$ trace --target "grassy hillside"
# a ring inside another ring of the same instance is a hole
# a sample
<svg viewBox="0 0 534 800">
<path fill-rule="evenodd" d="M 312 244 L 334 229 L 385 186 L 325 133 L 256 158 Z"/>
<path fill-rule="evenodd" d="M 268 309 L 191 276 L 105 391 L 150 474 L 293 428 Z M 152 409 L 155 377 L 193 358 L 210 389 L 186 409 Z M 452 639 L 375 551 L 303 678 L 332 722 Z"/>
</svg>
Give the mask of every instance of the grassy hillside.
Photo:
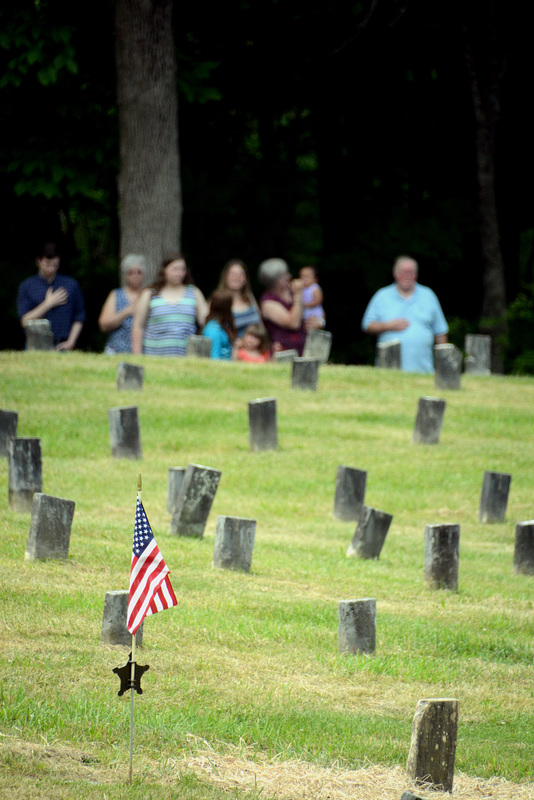
<svg viewBox="0 0 534 800">
<path fill-rule="evenodd" d="M 321 368 L 318 392 L 291 390 L 289 365 L 252 365 L 190 360 L 128 359 L 146 366 L 143 392 L 118 392 L 114 381 L 118 360 L 94 354 L 0 353 L 0 408 L 19 411 L 18 435 L 42 438 L 43 492 L 76 501 L 68 561 L 25 562 L 30 515 L 9 510 L 7 460 L 0 462 L 0 682 L 0 760 L 15 797 L 29 797 L 27 746 L 75 748 L 102 769 L 112 784 L 128 772 L 129 698 L 117 698 L 118 680 L 111 670 L 127 661 L 127 650 L 99 644 L 105 592 L 128 588 L 137 477 L 142 472 L 144 504 L 178 598 L 178 607 L 147 619 L 138 662 L 151 665 L 144 679 L 144 694 L 136 699 L 136 770 L 164 775 L 170 759 L 183 757 L 204 740 L 214 749 L 243 748 L 256 756 L 353 769 L 361 766 L 404 767 L 409 749 L 412 717 L 419 697 L 457 697 L 461 703 L 456 768 L 467 775 L 534 782 L 534 578 L 513 573 L 515 523 L 534 518 L 533 416 L 534 379 L 464 376 L 460 392 L 437 392 L 433 378 L 367 368 L 328 366 Z M 366 503 L 393 514 L 393 521 L 379 561 L 348 559 L 345 554 L 356 526 L 332 518 L 336 468 L 343 464 L 368 471 Z M 168 468 L 192 462 L 218 468 L 223 473 L 203 540 L 171 537 L 166 507 Z M 461 524 L 459 592 L 430 591 L 423 582 L 424 527 L 441 521 Z M 338 601 L 357 597 L 377 598 L 377 647 L 375 657 L 337 655 Z M 212 568 L 215 523 L 219 513 L 258 521 L 251 574 L 234 573 Z M 143 457 L 141 461 L 117 460 L 110 456 L 107 408 L 122 405 L 139 406 Z M 252 454 L 248 441 L 248 401 L 260 397 L 277 397 L 279 450 Z M 513 474 L 506 522 L 492 525 L 478 523 L 480 492 L 485 469 Z M 413 445 L 412 432 L 419 397 L 442 396 L 448 402 L 439 446 Z M 61 798 L 69 796 L 63 775 L 40 766 L 38 776 Z M 179 797 L 218 797 L 217 789 L 204 787 L 185 775 Z M 84 787 L 75 789 L 79 797 L 121 797 L 119 792 Z M 151 784 L 150 797 L 171 797 Z"/>
</svg>

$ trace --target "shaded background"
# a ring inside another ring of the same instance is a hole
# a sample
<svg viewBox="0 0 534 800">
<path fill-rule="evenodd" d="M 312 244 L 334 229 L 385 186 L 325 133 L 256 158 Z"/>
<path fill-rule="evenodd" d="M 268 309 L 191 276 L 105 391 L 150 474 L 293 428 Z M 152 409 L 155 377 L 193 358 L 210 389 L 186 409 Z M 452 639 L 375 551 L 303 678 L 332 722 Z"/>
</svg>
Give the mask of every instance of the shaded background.
<svg viewBox="0 0 534 800">
<path fill-rule="evenodd" d="M 479 330 L 482 290 L 477 194 L 474 116 L 455 3 L 413 1 L 406 5 L 384 0 L 369 25 L 362 27 L 366 4 L 267 0 L 230 0 L 213 6 L 203 2 L 175 6 L 175 37 L 178 63 L 179 125 L 183 201 L 182 247 L 201 290 L 209 296 L 228 257 L 244 258 L 254 278 L 260 260 L 273 256 L 285 257 L 294 273 L 304 264 L 317 264 L 325 296 L 327 326 L 334 336 L 333 360 L 349 363 L 372 363 L 375 340 L 360 333 L 360 318 L 373 291 L 390 281 L 394 257 L 407 252 L 419 261 L 421 282 L 436 290 L 451 328 L 450 339 L 461 347 L 465 333 Z M 82 349 L 101 350 L 105 340 L 95 324 L 104 299 L 118 281 L 118 225 L 117 220 L 118 128 L 115 91 L 113 3 L 49 1 L 0 12 L 2 124 L 0 192 L 4 233 L 0 262 L 2 268 L 0 348 L 22 348 L 24 339 L 16 318 L 15 293 L 20 280 L 35 272 L 35 251 L 43 239 L 61 240 L 64 270 L 79 279 L 86 299 L 88 320 L 80 339 Z M 501 116 L 495 155 L 501 244 L 506 268 L 509 325 L 505 369 L 534 372 L 533 249 L 533 203 L 530 190 L 534 169 L 528 113 L 532 75 L 532 50 L 527 45 L 527 27 L 512 17 L 508 64 L 501 98 Z"/>
</svg>

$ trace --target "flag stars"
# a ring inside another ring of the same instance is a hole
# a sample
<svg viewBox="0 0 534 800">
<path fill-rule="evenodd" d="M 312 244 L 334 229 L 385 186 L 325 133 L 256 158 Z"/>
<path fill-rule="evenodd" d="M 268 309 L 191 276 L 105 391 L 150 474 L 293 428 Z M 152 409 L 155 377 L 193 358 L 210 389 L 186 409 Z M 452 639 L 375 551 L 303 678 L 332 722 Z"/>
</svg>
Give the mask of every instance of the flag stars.
<svg viewBox="0 0 534 800">
<path fill-rule="evenodd" d="M 136 513 L 135 524 L 134 529 L 133 548 L 134 555 L 138 558 L 150 542 L 153 536 L 148 520 L 140 503 L 138 503 Z"/>
<path fill-rule="evenodd" d="M 168 608 L 175 606 L 177 602 L 169 577 L 169 570 L 162 557 L 156 543 L 144 509 L 138 497 L 134 528 L 133 546 L 127 619 L 127 629 L 134 635 L 145 616 L 157 613 Z"/>
</svg>

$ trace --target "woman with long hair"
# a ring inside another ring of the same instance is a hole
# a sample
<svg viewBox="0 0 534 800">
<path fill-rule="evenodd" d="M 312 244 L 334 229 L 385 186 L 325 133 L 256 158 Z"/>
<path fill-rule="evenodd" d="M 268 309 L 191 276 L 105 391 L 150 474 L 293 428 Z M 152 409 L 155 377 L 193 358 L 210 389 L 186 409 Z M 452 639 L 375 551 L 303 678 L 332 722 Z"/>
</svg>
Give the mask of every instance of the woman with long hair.
<svg viewBox="0 0 534 800">
<path fill-rule="evenodd" d="M 179 252 L 170 255 L 163 261 L 157 278 L 152 287 L 143 291 L 137 305 L 132 328 L 132 352 L 158 356 L 182 356 L 186 354 L 187 340 L 198 328 L 203 326 L 207 312 L 207 303 L 202 293 L 194 284 L 184 257 Z"/>
<path fill-rule="evenodd" d="M 258 306 L 251 289 L 250 281 L 246 266 L 242 260 L 235 258 L 226 262 L 221 273 L 217 289 L 229 291 L 232 296 L 232 314 L 238 339 L 242 336 L 249 325 L 262 322 Z"/>
</svg>

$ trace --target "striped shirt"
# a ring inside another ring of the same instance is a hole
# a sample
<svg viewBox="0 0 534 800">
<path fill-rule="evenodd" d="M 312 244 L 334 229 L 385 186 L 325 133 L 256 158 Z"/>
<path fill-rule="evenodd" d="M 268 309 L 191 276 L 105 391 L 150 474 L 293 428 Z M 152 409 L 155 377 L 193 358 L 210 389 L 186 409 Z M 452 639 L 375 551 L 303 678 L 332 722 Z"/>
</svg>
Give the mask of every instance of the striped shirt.
<svg viewBox="0 0 534 800">
<path fill-rule="evenodd" d="M 234 325 L 236 332 L 238 338 L 242 338 L 246 330 L 249 325 L 261 323 L 261 318 L 256 306 L 252 305 L 249 308 L 242 311 L 236 311 L 232 310 Z"/>
<path fill-rule="evenodd" d="M 197 304 L 194 286 L 188 284 L 184 295 L 178 303 L 170 303 L 159 294 L 151 298 L 143 343 L 143 352 L 148 355 L 159 356 L 184 356 L 186 352 L 187 341 L 188 337 L 196 332 L 196 322 Z"/>
</svg>

